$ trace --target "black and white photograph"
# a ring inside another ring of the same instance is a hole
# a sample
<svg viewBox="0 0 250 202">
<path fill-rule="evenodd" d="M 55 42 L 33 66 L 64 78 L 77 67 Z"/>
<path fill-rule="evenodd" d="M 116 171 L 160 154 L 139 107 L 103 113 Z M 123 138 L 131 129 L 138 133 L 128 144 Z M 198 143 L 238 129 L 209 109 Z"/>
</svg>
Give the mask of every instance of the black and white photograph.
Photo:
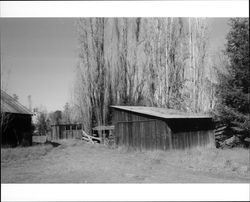
<svg viewBox="0 0 250 202">
<path fill-rule="evenodd" d="M 249 150 L 250 146 L 250 109 L 249 92 L 250 86 L 249 55 L 249 18 L 238 17 L 83 17 L 53 18 L 0 18 L 1 28 L 1 184 L 72 183 L 88 184 L 133 183 L 141 184 L 156 183 L 249 183 L 250 177 Z"/>
</svg>

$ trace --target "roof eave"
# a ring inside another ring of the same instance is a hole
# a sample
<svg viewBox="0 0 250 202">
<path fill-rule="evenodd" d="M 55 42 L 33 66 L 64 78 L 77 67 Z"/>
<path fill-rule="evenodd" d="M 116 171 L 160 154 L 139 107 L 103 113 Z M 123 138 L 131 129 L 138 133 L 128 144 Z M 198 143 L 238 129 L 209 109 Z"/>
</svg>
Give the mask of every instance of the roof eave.
<svg viewBox="0 0 250 202">
<path fill-rule="evenodd" d="M 123 107 L 130 107 L 128 106 L 117 106 L 111 105 L 110 107 L 112 108 L 121 110 L 135 113 L 149 116 L 154 117 L 156 117 L 164 119 L 212 119 L 212 117 L 207 115 L 199 115 L 195 116 L 189 115 L 184 116 L 180 115 L 176 115 L 172 116 L 170 115 L 168 116 L 160 115 L 145 113 L 131 109 L 126 109 Z M 144 105 L 143 107 L 145 107 Z"/>
</svg>

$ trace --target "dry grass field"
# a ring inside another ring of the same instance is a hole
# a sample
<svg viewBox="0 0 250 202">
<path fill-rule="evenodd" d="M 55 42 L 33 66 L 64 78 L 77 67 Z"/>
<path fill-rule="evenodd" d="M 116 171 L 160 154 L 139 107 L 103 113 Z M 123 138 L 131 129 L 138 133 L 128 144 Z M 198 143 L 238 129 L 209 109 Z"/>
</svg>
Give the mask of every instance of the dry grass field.
<svg viewBox="0 0 250 202">
<path fill-rule="evenodd" d="M 230 149 L 225 150 L 213 149 L 197 149 L 181 151 L 146 151 L 142 152 L 136 151 L 128 151 L 124 148 L 111 149 L 103 145 L 93 145 L 76 140 L 59 141 L 60 146 L 54 147 L 50 144 L 46 144 L 23 148 L 1 148 L 1 175 L 2 183 L 225 183 L 237 183 L 241 182 L 245 183 L 250 181 L 249 150 L 243 149 Z"/>
</svg>

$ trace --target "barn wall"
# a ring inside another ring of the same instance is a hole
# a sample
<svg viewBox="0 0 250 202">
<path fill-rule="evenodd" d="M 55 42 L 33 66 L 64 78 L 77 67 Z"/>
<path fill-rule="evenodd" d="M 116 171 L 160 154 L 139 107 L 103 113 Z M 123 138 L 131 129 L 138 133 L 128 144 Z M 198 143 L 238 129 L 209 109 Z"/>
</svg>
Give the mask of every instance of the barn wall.
<svg viewBox="0 0 250 202">
<path fill-rule="evenodd" d="M 116 144 L 119 146 L 125 145 L 126 147 L 131 148 L 143 150 L 163 149 L 164 150 L 172 148 L 171 137 L 171 131 L 167 124 L 164 121 L 138 115 L 127 112 L 122 111 L 114 110 L 113 116 L 113 120 L 115 124 L 115 128 L 114 132 L 116 139 Z"/>
<path fill-rule="evenodd" d="M 194 147 L 215 147 L 214 131 L 213 128 L 214 128 L 213 124 L 212 119 L 206 118 L 208 119 L 180 119 L 172 120 L 174 119 L 168 120 L 166 121 L 169 126 L 172 130 L 172 136 L 173 148 L 176 149 L 182 149 Z"/>
<path fill-rule="evenodd" d="M 170 120 L 156 119 L 146 115 L 136 114 L 130 112 L 119 110 L 113 109 L 113 122 L 115 126 L 114 134 L 115 134 L 117 147 L 123 145 L 129 148 L 133 148 L 141 150 L 151 150 L 158 149 L 162 150 L 175 149 L 184 149 L 198 146 L 201 147 L 214 147 L 214 136 L 212 120 L 210 119 L 181 119 Z"/>
<path fill-rule="evenodd" d="M 31 115 L 21 114 L 13 114 L 7 113 L 9 114 L 2 116 L 4 117 L 8 116 L 8 124 L 4 127 L 5 129 L 1 131 L 1 143 L 2 145 L 17 146 L 21 145 L 26 146 L 32 145 L 32 132 Z"/>
<path fill-rule="evenodd" d="M 186 149 L 196 147 L 203 147 L 214 148 L 215 146 L 214 134 L 213 130 L 206 130 L 204 131 L 190 131 L 174 133 L 173 132 L 172 137 L 173 149 Z"/>
</svg>

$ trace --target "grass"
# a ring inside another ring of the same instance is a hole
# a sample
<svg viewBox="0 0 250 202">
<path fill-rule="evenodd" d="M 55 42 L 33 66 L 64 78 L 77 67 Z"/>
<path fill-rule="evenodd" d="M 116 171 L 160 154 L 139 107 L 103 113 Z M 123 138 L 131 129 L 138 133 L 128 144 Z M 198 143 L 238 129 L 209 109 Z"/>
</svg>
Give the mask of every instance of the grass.
<svg viewBox="0 0 250 202">
<path fill-rule="evenodd" d="M 88 144 L 78 140 L 61 140 L 55 148 L 50 144 L 46 144 L 29 147 L 9 148 L 1 149 L 1 165 L 2 169 L 1 176 L 4 182 L 25 182 L 29 183 L 41 182 L 45 183 L 56 182 L 61 183 L 66 182 L 70 183 L 83 182 L 94 182 L 99 183 L 106 182 L 110 183 L 121 182 L 142 182 L 146 183 L 153 182 L 159 183 L 164 182 L 223 182 L 227 181 L 238 182 L 248 181 L 250 177 L 249 150 L 241 148 L 227 149 L 223 150 L 219 149 L 211 149 L 197 148 L 189 150 L 155 151 L 129 151 L 123 147 L 111 149 L 103 145 L 97 145 Z"/>
<path fill-rule="evenodd" d="M 1 151 L 1 163 L 6 163 L 15 161 L 19 161 L 28 160 L 37 159 L 44 156 L 53 149 L 53 146 L 50 144 L 45 144 L 41 145 L 38 145 L 27 147 L 7 148 L 2 148 Z"/>
<path fill-rule="evenodd" d="M 159 151 L 154 151 L 150 152 L 150 151 L 146 152 L 146 156 L 157 161 L 165 161 L 172 165 L 179 166 L 196 171 L 202 171 L 216 173 L 221 173 L 234 175 L 238 175 L 244 177 L 250 177 L 250 158 L 249 149 L 240 148 L 226 149 L 223 150 L 214 148 L 210 149 L 206 148 L 207 149 L 201 148 L 193 148 L 195 149 L 185 150 L 165 151 L 167 152 Z"/>
</svg>

